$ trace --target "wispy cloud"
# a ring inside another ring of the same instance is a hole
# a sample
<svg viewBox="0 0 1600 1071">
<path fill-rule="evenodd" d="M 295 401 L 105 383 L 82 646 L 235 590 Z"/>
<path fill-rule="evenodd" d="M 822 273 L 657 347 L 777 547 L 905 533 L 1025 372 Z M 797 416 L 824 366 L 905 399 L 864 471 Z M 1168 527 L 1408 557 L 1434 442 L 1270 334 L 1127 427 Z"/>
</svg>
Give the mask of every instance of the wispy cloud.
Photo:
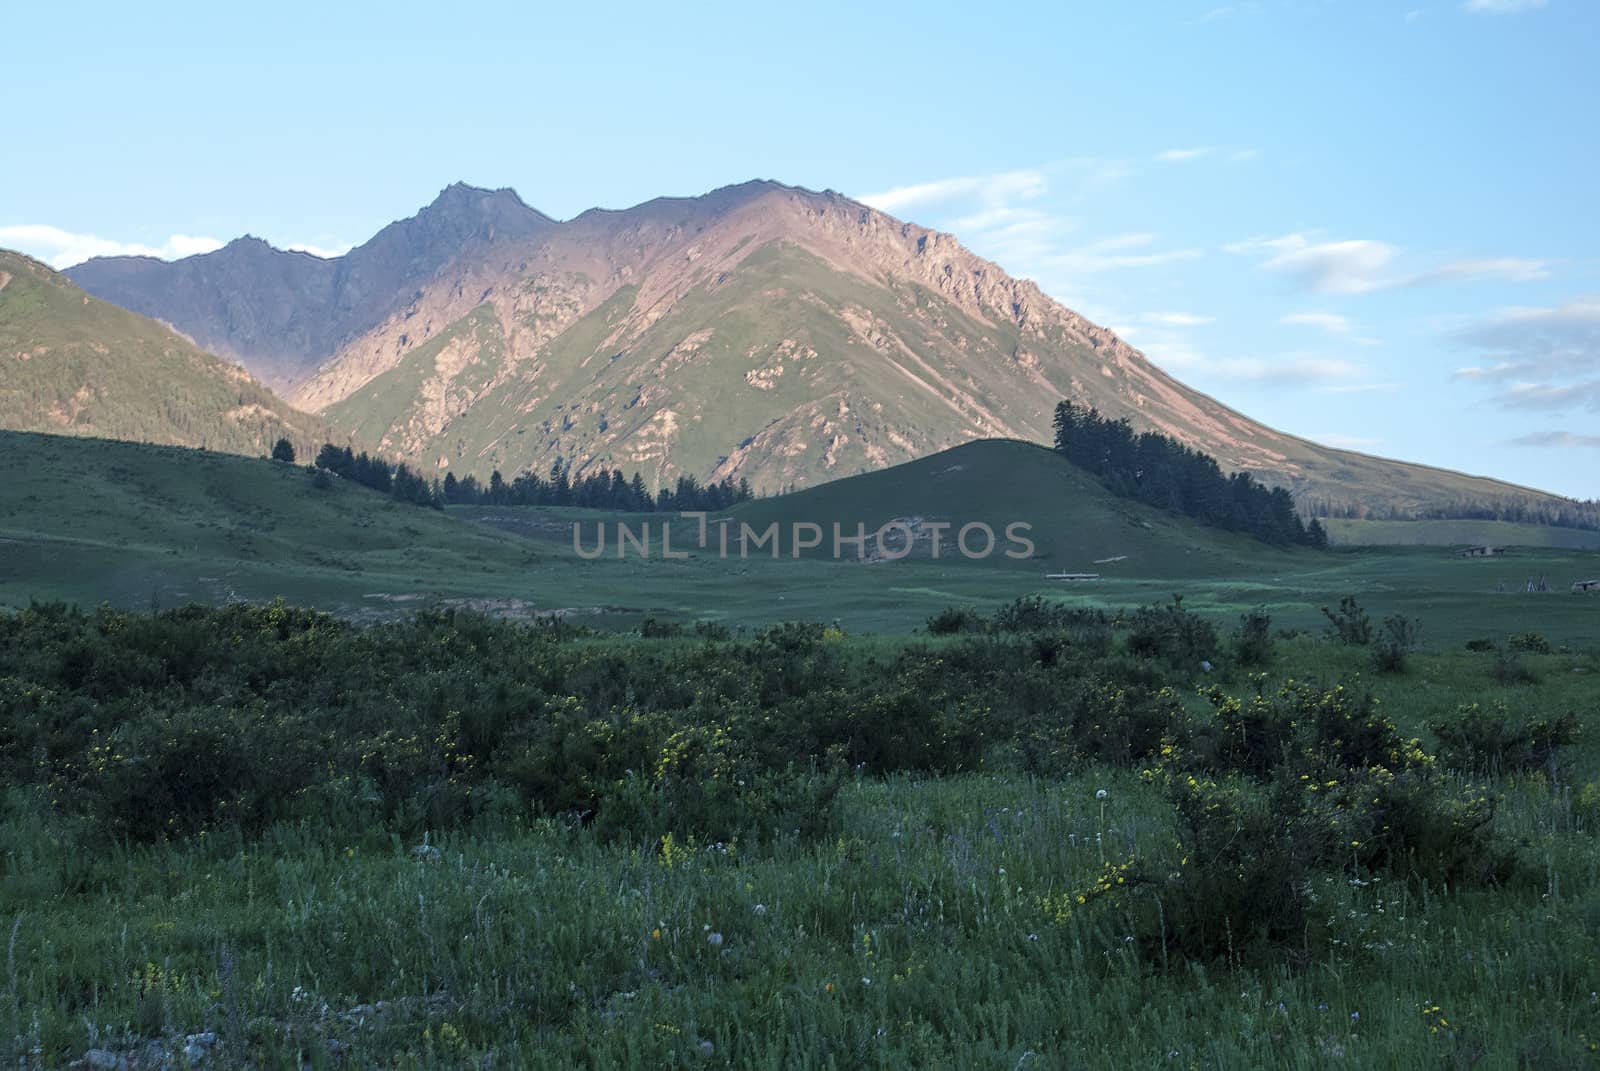
<svg viewBox="0 0 1600 1071">
<path fill-rule="evenodd" d="M 1532 259 L 1508 258 L 1471 258 L 1455 260 L 1414 276 L 1409 282 L 1418 283 L 1491 280 L 1525 282 L 1547 278 L 1550 273 L 1544 262 Z"/>
<path fill-rule="evenodd" d="M 1260 154 L 1259 150 L 1252 148 L 1229 149 L 1213 146 L 1195 146 L 1170 148 L 1157 153 L 1153 158 L 1156 162 L 1170 164 L 1183 163 L 1222 156 L 1228 163 L 1241 163 L 1257 159 Z"/>
<path fill-rule="evenodd" d="M 973 198 L 993 204 L 1000 204 L 1016 199 L 1031 199 L 1044 193 L 1048 187 L 1046 176 L 1039 170 L 1025 169 L 985 175 L 954 177 L 923 183 L 901 186 L 859 197 L 860 201 L 883 212 L 896 213 L 909 209 L 944 203 L 963 198 Z"/>
<path fill-rule="evenodd" d="M 1466 0 L 1461 6 L 1463 11 L 1474 14 L 1501 15 L 1514 15 L 1541 9 L 1546 6 L 1547 0 Z"/>
<path fill-rule="evenodd" d="M 1600 448 L 1600 436 L 1580 434 L 1563 431 L 1549 431 L 1530 434 L 1502 441 L 1506 445 L 1540 448 Z"/>
<path fill-rule="evenodd" d="M 1481 381 L 1493 385 L 1495 401 L 1508 408 L 1559 410 L 1581 408 L 1600 411 L 1600 297 L 1555 306 L 1511 308 L 1456 334 L 1457 341 L 1478 353 L 1480 362 L 1457 369 L 1456 378 Z"/>
<path fill-rule="evenodd" d="M 1401 265 L 1402 249 L 1389 243 L 1370 239 L 1320 241 L 1308 233 L 1293 233 L 1275 238 L 1254 238 L 1224 246 L 1227 252 L 1244 255 L 1264 256 L 1263 269 L 1291 278 L 1300 288 L 1319 293 L 1351 295 L 1429 284 L 1493 280 L 1513 282 L 1525 282 L 1549 277 L 1546 262 L 1524 258 L 1467 258 L 1447 261 L 1430 268 L 1407 270 Z"/>
<path fill-rule="evenodd" d="M 169 260 L 213 251 L 225 244 L 216 238 L 175 234 L 158 246 L 141 243 L 128 243 L 40 224 L 0 226 L 0 246 L 15 248 L 45 261 L 57 269 L 69 268 L 93 257 L 127 255 L 150 256 Z"/>
<path fill-rule="evenodd" d="M 1295 351 L 1264 357 L 1215 357 L 1200 349 L 1181 331 L 1153 330 L 1148 333 L 1139 332 L 1139 347 L 1156 364 L 1189 380 L 1309 390 L 1321 393 L 1351 393 L 1394 389 L 1399 384 L 1376 380 L 1371 368 L 1363 364 L 1307 351 Z"/>
<path fill-rule="evenodd" d="M 1104 238 L 1076 248 L 1051 254 L 1042 258 L 1040 267 L 1082 273 L 1161 265 L 1175 262 L 1200 259 L 1203 255 L 1200 249 L 1184 248 L 1163 250 L 1150 248 L 1157 242 L 1157 235 L 1146 233 L 1130 233 Z"/>
<path fill-rule="evenodd" d="M 1338 314 L 1317 312 L 1291 313 L 1280 318 L 1280 323 L 1286 325 L 1315 327 L 1331 334 L 1347 334 L 1353 329 L 1353 325 L 1347 317 Z"/>
<path fill-rule="evenodd" d="M 1145 323 L 1171 327 L 1180 327 L 1201 326 L 1213 322 L 1213 317 L 1181 312 L 1155 312 L 1144 314 L 1141 318 Z"/>
</svg>

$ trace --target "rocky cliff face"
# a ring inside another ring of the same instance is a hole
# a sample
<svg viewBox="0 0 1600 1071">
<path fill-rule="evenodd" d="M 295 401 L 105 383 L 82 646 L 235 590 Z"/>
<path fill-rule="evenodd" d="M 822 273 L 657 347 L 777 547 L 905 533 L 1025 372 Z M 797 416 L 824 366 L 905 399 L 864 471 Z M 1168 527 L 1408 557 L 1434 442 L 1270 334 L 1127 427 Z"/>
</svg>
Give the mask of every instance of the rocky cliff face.
<svg viewBox="0 0 1600 1071">
<path fill-rule="evenodd" d="M 1450 498 L 1525 496 L 1520 488 L 1324 448 L 1272 431 L 1174 380 L 1117 337 L 965 249 L 954 237 L 895 219 L 837 194 L 755 181 L 694 198 L 661 198 L 624 211 L 593 210 L 560 224 L 524 205 L 514 193 L 453 186 L 414 218 L 394 224 L 346 257 L 329 261 L 274 250 L 253 239 L 174 264 L 127 258 L 88 262 L 73 273 L 89 289 L 161 318 L 274 382 L 292 384 L 290 398 L 356 438 L 436 473 L 543 472 L 558 458 L 575 467 L 638 468 L 654 479 L 743 477 L 768 490 L 812 483 L 906 460 L 974 438 L 1011 437 L 1047 442 L 1055 403 L 1066 397 L 1168 434 L 1274 483 L 1350 501 L 1411 506 Z"/>
</svg>

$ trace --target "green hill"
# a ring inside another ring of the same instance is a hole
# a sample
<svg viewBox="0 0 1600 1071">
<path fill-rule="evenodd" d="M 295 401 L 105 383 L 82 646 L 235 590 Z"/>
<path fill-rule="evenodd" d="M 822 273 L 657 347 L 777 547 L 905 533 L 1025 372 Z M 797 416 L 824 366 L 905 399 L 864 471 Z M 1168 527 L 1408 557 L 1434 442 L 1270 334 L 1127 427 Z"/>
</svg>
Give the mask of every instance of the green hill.
<svg viewBox="0 0 1600 1071">
<path fill-rule="evenodd" d="M 1239 572 L 1306 562 L 1312 554 L 1270 547 L 1243 535 L 1218 530 L 1115 496 L 1090 475 L 1047 448 L 1021 441 L 985 440 L 959 446 L 919 460 L 737 507 L 728 516 L 758 532 L 773 522 L 786 526 L 809 521 L 822 527 L 827 545 L 812 553 L 831 554 L 833 525 L 853 536 L 859 522 L 871 533 L 892 519 L 904 522 L 916 534 L 911 557 L 931 561 L 934 522 L 951 525 L 941 538 L 942 556 L 960 556 L 955 543 L 960 529 L 967 524 L 985 524 L 997 540 L 989 563 L 1033 571 L 1097 573 L 1102 576 L 1177 577 Z M 1023 549 L 1005 536 L 1009 525 L 1026 524 L 1025 536 L 1035 547 L 1028 557 L 1009 557 L 1005 551 Z M 885 533 L 891 552 L 904 545 L 902 532 Z M 982 530 L 972 531 L 968 543 L 975 551 L 985 543 Z"/>
<path fill-rule="evenodd" d="M 164 325 L 88 295 L 65 276 L 21 254 L 0 250 L 0 428 L 198 447 L 249 455 L 265 456 L 279 437 L 288 437 L 303 454 L 328 436 L 322 421 L 292 408 L 238 367 L 203 351 Z"/>
<path fill-rule="evenodd" d="M 535 558 L 531 545 L 384 496 L 336 478 L 323 489 L 299 466 L 192 449 L 0 431 L 0 605 L 25 605 L 32 598 L 138 606 L 276 598 L 354 611 L 383 607 L 394 592 L 478 593 L 494 589 L 484 576 L 511 577 Z"/>
</svg>

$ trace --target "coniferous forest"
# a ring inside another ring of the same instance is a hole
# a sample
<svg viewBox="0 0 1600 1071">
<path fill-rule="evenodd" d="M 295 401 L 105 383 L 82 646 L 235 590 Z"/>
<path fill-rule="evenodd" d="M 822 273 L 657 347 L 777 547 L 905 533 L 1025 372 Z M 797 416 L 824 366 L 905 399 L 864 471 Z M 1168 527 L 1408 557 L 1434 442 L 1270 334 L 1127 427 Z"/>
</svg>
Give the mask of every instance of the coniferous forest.
<svg viewBox="0 0 1600 1071">
<path fill-rule="evenodd" d="M 1326 547 L 1328 536 L 1315 518 L 1308 525 L 1298 516 L 1292 496 L 1283 488 L 1267 488 L 1245 473 L 1224 474 L 1215 459 L 1156 432 L 1136 433 L 1127 419 L 1109 420 L 1094 409 L 1062 400 L 1054 412 L 1055 450 L 1099 478 L 1113 493 L 1226 530 L 1243 532 L 1269 544 Z"/>
</svg>

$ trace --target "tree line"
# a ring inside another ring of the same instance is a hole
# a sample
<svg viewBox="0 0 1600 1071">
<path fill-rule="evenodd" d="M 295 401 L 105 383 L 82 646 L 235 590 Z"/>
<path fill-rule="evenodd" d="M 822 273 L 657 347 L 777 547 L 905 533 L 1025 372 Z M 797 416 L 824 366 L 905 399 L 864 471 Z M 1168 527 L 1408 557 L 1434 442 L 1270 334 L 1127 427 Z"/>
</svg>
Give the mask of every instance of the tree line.
<svg viewBox="0 0 1600 1071">
<path fill-rule="evenodd" d="M 624 512 L 720 511 L 755 497 L 748 481 L 726 478 L 719 482 L 702 484 L 692 476 L 680 476 L 673 487 L 664 487 L 652 494 L 637 471 L 629 481 L 620 470 L 599 470 L 577 479 L 571 474 L 570 464 L 557 459 L 547 479 L 526 471 L 508 482 L 497 469 L 486 485 L 470 475 L 460 479 L 448 473 L 443 481 L 430 481 L 401 462 L 393 465 L 381 458 L 329 443 L 323 446 L 313 464 L 320 473 L 331 473 L 405 502 L 441 510 L 445 505 L 567 506 Z M 272 459 L 292 464 L 296 459 L 292 444 L 281 438 L 272 451 Z"/>
<path fill-rule="evenodd" d="M 1286 489 L 1266 487 L 1246 473 L 1224 474 L 1216 459 L 1157 432 L 1136 433 L 1126 418 L 1111 420 L 1094 409 L 1063 400 L 1054 411 L 1055 449 L 1073 463 L 1095 475 L 1113 493 L 1226 530 L 1242 532 L 1269 544 L 1326 547 L 1327 535 L 1319 521 L 1303 522 L 1296 510 L 1294 499 Z"/>
<path fill-rule="evenodd" d="M 1469 499 L 1463 498 L 1428 507 L 1407 507 L 1396 505 L 1376 505 L 1316 497 L 1303 499 L 1301 504 L 1315 515 L 1327 518 L 1412 521 L 1421 520 L 1491 520 L 1550 527 L 1600 531 L 1600 501 L 1571 500 L 1556 504 L 1530 498 Z"/>
<path fill-rule="evenodd" d="M 459 480 L 452 474 L 446 476 L 440 489 L 445 502 L 452 505 L 567 506 L 624 512 L 719 511 L 753 498 L 755 494 L 746 480 L 733 481 L 731 477 L 715 483 L 702 484 L 692 476 L 680 476 L 673 487 L 663 487 L 652 495 L 638 471 L 628 480 L 620 469 L 596 471 L 575 479 L 559 458 L 552 466 L 548 479 L 529 471 L 508 482 L 497 469 L 484 486 L 471 474 Z"/>
</svg>

